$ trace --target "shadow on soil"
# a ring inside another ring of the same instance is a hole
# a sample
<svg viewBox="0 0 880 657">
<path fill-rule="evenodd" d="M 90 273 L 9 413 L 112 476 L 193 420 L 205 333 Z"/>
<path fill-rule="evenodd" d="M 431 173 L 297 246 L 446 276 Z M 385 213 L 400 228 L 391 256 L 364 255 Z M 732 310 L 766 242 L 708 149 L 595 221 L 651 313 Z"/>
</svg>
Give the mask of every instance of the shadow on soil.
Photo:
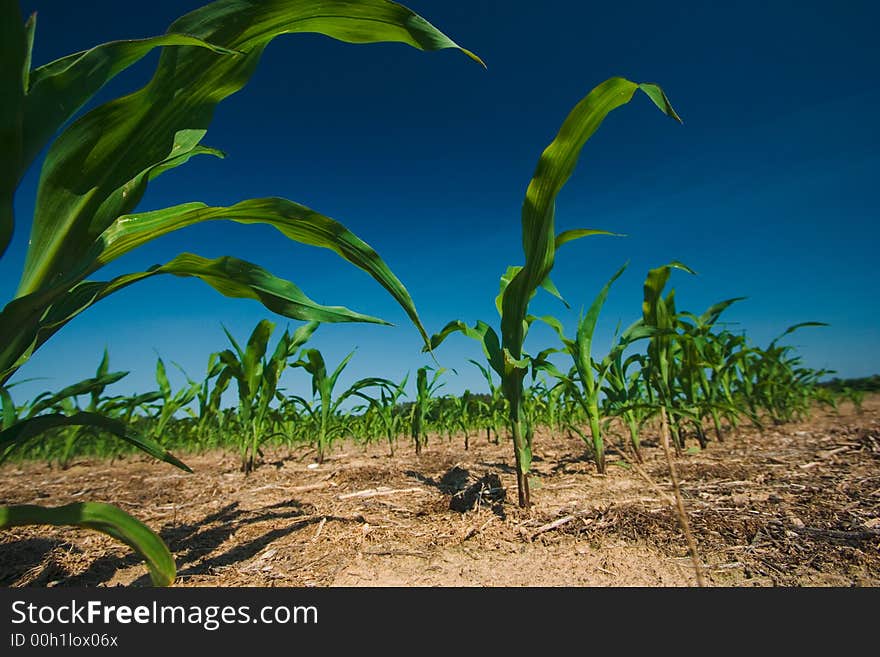
<svg viewBox="0 0 880 657">
<path fill-rule="evenodd" d="M 506 490 L 503 486 L 499 476 L 493 472 L 489 472 L 480 477 L 476 477 L 466 469 L 456 465 L 449 469 L 438 480 L 409 469 L 405 474 L 449 497 L 449 509 L 462 513 L 483 507 L 488 507 L 501 519 L 505 518 L 503 504 L 506 498 Z"/>
<path fill-rule="evenodd" d="M 298 500 L 287 500 L 256 511 L 241 509 L 238 503 L 232 503 L 194 523 L 165 527 L 159 533 L 174 555 L 179 576 L 210 575 L 215 568 L 245 561 L 256 555 L 269 544 L 283 536 L 320 521 L 322 517 L 314 516 L 314 506 L 301 504 Z M 59 540 L 30 539 L 5 545 L 3 573 L 0 577 L 0 585 L 11 585 L 25 580 L 27 586 L 43 586 L 57 579 L 59 586 L 94 586 L 109 582 L 118 570 L 143 562 L 133 552 L 124 556 L 108 555 L 94 560 L 84 572 L 73 576 L 52 556 L 52 552 L 59 549 L 67 550 L 70 546 Z M 252 523 L 293 520 L 269 531 L 252 540 L 237 545 L 228 550 L 204 560 L 199 560 L 217 549 L 242 527 Z M 147 574 L 133 582 L 134 586 L 150 585 L 150 580 Z M 32 572 L 38 568 L 43 570 L 39 573 Z"/>
</svg>

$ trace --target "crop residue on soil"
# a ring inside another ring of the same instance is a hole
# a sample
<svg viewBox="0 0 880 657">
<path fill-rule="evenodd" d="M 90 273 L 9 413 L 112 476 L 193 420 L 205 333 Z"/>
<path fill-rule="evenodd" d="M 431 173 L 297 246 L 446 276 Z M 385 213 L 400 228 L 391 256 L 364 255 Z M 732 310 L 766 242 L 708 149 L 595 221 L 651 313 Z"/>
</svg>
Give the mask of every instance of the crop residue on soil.
<svg viewBox="0 0 880 657">
<path fill-rule="evenodd" d="M 510 444 L 495 445 L 472 435 L 468 452 L 460 439 L 432 438 L 420 458 L 403 441 L 392 458 L 381 444 L 365 448 L 350 442 L 338 445 L 322 466 L 314 467 L 309 452 L 273 449 L 250 477 L 239 472 L 236 454 L 216 452 L 185 458 L 196 474 L 189 475 L 143 457 L 75 464 L 66 471 L 40 463 L 9 464 L 0 469 L 0 504 L 63 504 L 80 500 L 112 502 L 158 530 L 177 558 L 180 586 L 683 586 L 696 582 L 675 514 L 661 493 L 672 494 L 661 449 L 646 447 L 644 470 L 657 489 L 612 451 L 607 476 L 597 476 L 579 438 L 538 433 L 532 485 L 533 510 L 518 510 Z M 743 426 L 702 452 L 684 455 L 677 461 L 689 517 L 709 583 L 718 586 L 880 586 L 880 397 L 866 399 L 861 415 L 844 403 L 839 414 L 818 408 L 809 421 L 759 430 Z M 22 527 L 0 532 L 0 586 L 87 586 L 148 583 L 145 566 L 124 547 L 98 533 L 59 528 Z"/>
</svg>

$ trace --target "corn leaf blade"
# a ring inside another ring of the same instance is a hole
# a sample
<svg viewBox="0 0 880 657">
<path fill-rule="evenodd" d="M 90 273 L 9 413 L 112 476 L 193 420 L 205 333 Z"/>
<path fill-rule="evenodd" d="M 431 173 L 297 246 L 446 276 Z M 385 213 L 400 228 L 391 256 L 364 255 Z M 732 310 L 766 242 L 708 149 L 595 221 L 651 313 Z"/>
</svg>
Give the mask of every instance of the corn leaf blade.
<svg viewBox="0 0 880 657">
<path fill-rule="evenodd" d="M 108 504 L 92 502 L 81 502 L 58 507 L 46 507 L 35 505 L 0 506 L 0 529 L 18 526 L 33 525 L 71 526 L 98 531 L 108 535 L 132 548 L 147 564 L 153 586 L 167 586 L 173 583 L 176 576 L 176 566 L 172 555 L 159 536 L 143 523 L 116 507 Z"/>
<path fill-rule="evenodd" d="M 141 434 L 125 423 L 96 413 L 80 412 L 72 415 L 54 414 L 45 414 L 29 418 L 18 422 L 0 432 L 0 451 L 8 455 L 10 449 L 18 448 L 28 440 L 51 429 L 70 426 L 90 426 L 106 431 L 152 456 L 188 472 L 192 472 L 189 467 L 155 442 Z"/>
</svg>

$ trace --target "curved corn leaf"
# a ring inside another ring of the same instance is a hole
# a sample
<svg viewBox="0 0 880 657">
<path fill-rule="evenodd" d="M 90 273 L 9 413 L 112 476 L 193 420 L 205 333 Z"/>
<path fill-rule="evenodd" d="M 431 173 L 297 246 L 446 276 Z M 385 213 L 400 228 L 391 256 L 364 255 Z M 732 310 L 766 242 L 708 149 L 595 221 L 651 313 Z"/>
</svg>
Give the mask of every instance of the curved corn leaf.
<svg viewBox="0 0 880 657">
<path fill-rule="evenodd" d="M 11 427 L 17 420 L 17 410 L 11 395 L 6 386 L 0 386 L 0 410 L 2 410 L 2 423 L 0 423 L 0 430 Z"/>
<path fill-rule="evenodd" d="M 591 229 L 571 229 L 558 234 L 555 239 L 555 249 L 557 250 L 566 243 L 585 237 L 597 235 L 604 235 L 622 237 L 626 235 L 603 230 Z"/>
<path fill-rule="evenodd" d="M 292 357 L 311 337 L 320 325 L 320 323 L 315 321 L 311 321 L 302 326 L 298 327 L 291 337 L 289 342 L 287 356 Z"/>
<path fill-rule="evenodd" d="M 746 297 L 737 297 L 722 301 L 711 306 L 699 317 L 700 324 L 704 326 L 710 326 L 715 324 L 722 312 L 735 303 L 746 299 Z"/>
<path fill-rule="evenodd" d="M 34 525 L 72 526 L 99 531 L 131 547 L 147 564 L 153 586 L 167 586 L 173 583 L 176 576 L 176 568 L 173 557 L 159 536 L 143 523 L 116 507 L 108 504 L 92 502 L 81 502 L 53 508 L 33 505 L 0 506 L 0 530 L 15 526 Z"/>
<path fill-rule="evenodd" d="M 473 328 L 460 320 L 452 320 L 438 333 L 433 335 L 430 340 L 430 350 L 437 348 L 447 337 L 453 333 L 459 332 L 480 343 L 487 361 L 495 372 L 504 378 L 504 360 L 498 335 L 492 327 L 483 321 L 478 321 Z M 428 351 L 427 347 L 422 351 Z M 478 365 L 482 371 L 482 366 Z"/>
<path fill-rule="evenodd" d="M 502 332 L 503 346 L 509 350 L 513 359 L 520 359 L 525 332 L 524 321 L 529 303 L 539 285 L 548 276 L 554 264 L 558 238 L 561 244 L 582 235 L 577 232 L 567 231 L 556 237 L 554 222 L 556 197 L 573 172 L 582 148 L 610 111 L 630 101 L 636 91 L 641 88 L 662 111 L 676 120 L 680 120 L 657 85 L 640 85 L 622 78 L 611 78 L 594 89 L 575 106 L 563 123 L 555 139 L 543 152 L 527 190 L 522 210 L 522 240 L 525 257 L 525 265 L 510 282 L 504 294 L 502 306 Z"/>
<path fill-rule="evenodd" d="M 425 50 L 460 47 L 419 16 L 402 6 L 385 0 L 301 0 L 294 3 L 283 0 L 218 0 L 173 22 L 168 32 L 187 34 L 221 48 L 238 51 L 240 55 L 218 55 L 203 48 L 183 46 L 163 49 L 154 78 L 143 89 L 94 109 L 72 124 L 54 143 L 48 152 L 40 182 L 31 239 L 18 294 L 40 290 L 71 270 L 80 252 L 89 249 L 97 237 L 122 215 L 132 212 L 143 190 L 139 185 L 145 173 L 172 157 L 183 156 L 196 147 L 208 128 L 215 105 L 247 84 L 267 43 L 283 33 L 316 32 L 351 43 L 397 41 Z"/>
<path fill-rule="evenodd" d="M 300 357 L 296 362 L 292 364 L 292 367 L 301 367 L 312 376 L 312 390 L 313 394 L 318 394 L 322 392 L 322 384 L 327 378 L 326 366 L 322 353 L 317 349 L 304 349 Z"/>
<path fill-rule="evenodd" d="M 127 371 L 108 373 L 84 380 L 66 387 L 56 393 L 43 393 L 32 401 L 28 409 L 28 417 L 34 417 L 43 411 L 51 408 L 65 399 L 91 393 L 97 389 L 103 390 L 106 386 L 113 384 L 128 375 Z"/>
<path fill-rule="evenodd" d="M 388 291 L 401 305 L 427 342 L 427 336 L 420 322 L 413 300 L 403 284 L 393 273 L 375 250 L 340 223 L 303 205 L 281 198 L 264 198 L 247 200 L 229 207 L 210 207 L 201 203 L 189 203 L 160 210 L 123 216 L 99 236 L 88 254 L 73 266 L 74 270 L 90 273 L 141 245 L 167 233 L 205 221 L 226 220 L 244 224 L 265 224 L 273 226 L 288 238 L 304 244 L 332 250 L 345 260 L 366 272 Z"/>
<path fill-rule="evenodd" d="M 20 447 L 28 440 L 50 429 L 69 426 L 92 426 L 108 432 L 154 457 L 189 472 L 193 472 L 190 468 L 155 442 L 137 432 L 130 426 L 120 421 L 96 413 L 80 412 L 72 415 L 54 414 L 39 415 L 18 422 L 0 432 L 0 452 L 8 455 L 10 450 Z"/>
<path fill-rule="evenodd" d="M 506 288 L 514 277 L 523 268 L 520 266 L 509 266 L 503 275 L 501 276 L 499 288 L 499 293 L 496 298 L 495 303 L 499 316 L 502 316 L 502 302 Z M 571 307 L 561 294 L 553 281 L 547 276 L 541 283 L 541 287 L 564 304 L 567 309 Z M 595 233 L 604 233 L 604 231 L 595 231 Z"/>
<path fill-rule="evenodd" d="M 611 285 L 622 275 L 628 265 L 623 265 L 600 290 L 584 317 L 579 323 L 576 336 L 575 352 L 573 354 L 576 366 L 583 382 L 592 386 L 592 340 L 599 315 L 609 293 Z"/>
<path fill-rule="evenodd" d="M 789 327 L 781 334 L 771 341 L 768 350 L 774 348 L 777 342 L 786 335 L 790 334 L 799 329 L 805 327 L 817 327 L 828 326 L 829 324 L 823 322 L 811 321 L 807 321 L 796 324 Z"/>
<path fill-rule="evenodd" d="M 356 352 L 352 351 L 343 359 L 328 379 L 328 385 L 331 390 L 334 388 L 339 377 Z"/>
<path fill-rule="evenodd" d="M 7 367 L 0 372 L 0 384 L 4 383 L 31 354 L 71 319 L 107 296 L 139 281 L 161 274 L 199 278 L 226 297 L 256 299 L 271 311 L 294 319 L 325 322 L 360 322 L 389 324 L 383 320 L 358 313 L 343 307 L 321 305 L 310 299 L 293 283 L 276 277 L 266 270 L 254 264 L 228 256 L 211 260 L 192 254 L 184 253 L 163 265 L 155 266 L 146 271 L 123 275 L 106 282 L 86 281 L 78 284 L 41 314 L 28 296 L 13 300 L 0 313 L 0 358 L 0 362 Z M 28 307 L 32 310 L 29 314 L 22 309 Z M 34 293 L 38 298 L 43 293 Z"/>
<path fill-rule="evenodd" d="M 613 363 L 626 349 L 629 345 L 638 340 L 650 338 L 658 333 L 656 328 L 645 325 L 642 319 L 635 322 L 626 329 L 606 356 L 601 362 L 600 369 L 603 371 L 607 371 Z M 623 364 L 621 369 L 625 372 L 629 365 L 634 361 L 632 356 Z"/>
<path fill-rule="evenodd" d="M 216 54 L 237 55 L 236 51 L 213 45 L 189 34 L 169 34 L 144 39 L 115 41 L 102 44 L 88 50 L 69 55 L 39 67 L 30 72 L 25 101 L 25 119 L 23 129 L 23 145 L 22 172 L 27 168 L 57 130 L 111 79 L 140 60 L 155 48 L 166 46 L 185 46 L 206 48 Z"/>
<path fill-rule="evenodd" d="M 258 388 L 263 372 L 263 359 L 268 348 L 268 343 L 275 328 L 275 324 L 269 320 L 263 319 L 256 325 L 247 342 L 241 361 L 241 367 L 246 378 L 250 390 L 255 392 Z"/>
<path fill-rule="evenodd" d="M 671 323 L 674 312 L 673 296 L 667 296 L 667 302 L 663 301 L 662 292 L 668 280 L 673 268 L 681 270 L 696 276 L 696 272 L 678 261 L 673 261 L 667 264 L 649 271 L 643 287 L 644 297 L 642 309 L 646 325 L 661 329 L 668 329 L 672 327 Z"/>
<path fill-rule="evenodd" d="M 29 58 L 29 52 L 27 31 L 22 21 L 18 0 L 0 0 L 0 96 L 0 190 L 0 257 L 4 253 L 11 239 L 14 227 L 13 197 L 20 177 L 22 155 L 22 129 L 24 118 L 24 90 Z"/>
<path fill-rule="evenodd" d="M 377 404 L 377 400 L 368 396 L 361 391 L 367 388 L 379 387 L 384 396 L 385 393 L 392 394 L 394 390 L 399 390 L 398 384 L 388 379 L 380 377 L 368 377 L 356 381 L 333 402 L 331 412 L 335 413 L 344 401 L 353 396 L 357 396 L 366 400 L 370 406 L 377 408 L 381 408 L 381 404 Z"/>
</svg>

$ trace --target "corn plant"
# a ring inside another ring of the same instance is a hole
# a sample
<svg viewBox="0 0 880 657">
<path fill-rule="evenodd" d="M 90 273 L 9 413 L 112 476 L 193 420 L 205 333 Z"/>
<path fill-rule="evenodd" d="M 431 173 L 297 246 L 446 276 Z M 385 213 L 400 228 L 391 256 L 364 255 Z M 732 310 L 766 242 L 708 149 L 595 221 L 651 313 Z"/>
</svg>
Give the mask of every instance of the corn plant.
<svg viewBox="0 0 880 657">
<path fill-rule="evenodd" d="M 506 425 L 507 409 L 507 404 L 501 387 L 494 382 L 490 368 L 485 367 L 477 361 L 469 359 L 480 371 L 487 383 L 489 391 L 488 399 L 477 399 L 478 408 L 482 409 L 485 420 L 485 425 L 487 442 L 493 442 L 492 436 L 494 432 L 494 444 L 500 444 L 499 427 Z"/>
<path fill-rule="evenodd" d="M 642 462 L 640 431 L 653 410 L 645 403 L 646 391 L 642 374 L 644 355 L 639 352 L 624 358 L 625 344 L 620 340 L 621 348 L 616 351 L 611 361 L 605 376 L 605 384 L 603 388 L 603 414 L 609 417 L 619 417 L 627 428 L 632 449 L 637 461 Z M 638 365 L 638 369 L 631 369 L 634 365 Z"/>
<path fill-rule="evenodd" d="M 556 330 L 569 356 L 573 359 L 574 366 L 571 374 L 565 375 L 539 355 L 535 365 L 545 369 L 559 379 L 572 399 L 576 401 L 585 414 L 589 423 L 593 455 L 599 474 L 605 474 L 605 451 L 600 419 L 600 394 L 611 369 L 625 349 L 635 341 L 652 336 L 655 330 L 638 321 L 627 329 L 605 357 L 599 361 L 592 359 L 592 341 L 599 315 L 609 293 L 611 286 L 624 271 L 625 266 L 618 270 L 599 292 L 586 313 L 579 321 L 575 341 L 565 337 L 561 323 L 554 317 L 541 318 Z M 585 434 L 573 424 L 569 424 L 584 441 L 589 443 Z"/>
<path fill-rule="evenodd" d="M 416 395 L 410 411 L 410 420 L 411 434 L 416 454 L 420 455 L 422 450 L 427 444 L 427 427 L 429 415 L 437 402 L 436 395 L 437 390 L 445 384 L 439 380 L 441 375 L 445 372 L 445 368 L 440 368 L 435 371 L 430 366 L 424 366 L 417 369 L 416 386 Z M 433 371 L 434 373 L 430 381 L 428 381 L 428 371 Z"/>
<path fill-rule="evenodd" d="M 109 372 L 109 355 L 106 348 L 94 376 L 66 387 L 59 391 L 47 391 L 39 394 L 31 401 L 26 404 L 26 410 L 13 421 L 9 421 L 9 427 L 19 421 L 24 421 L 46 412 L 58 413 L 67 416 L 73 416 L 82 412 L 93 414 L 100 413 L 105 416 L 111 416 L 104 393 L 107 387 L 127 376 L 129 372 Z M 74 426 L 63 430 L 64 442 L 58 461 L 63 468 L 67 467 L 73 454 L 76 441 L 86 433 L 83 426 Z M 5 460 L 15 451 L 23 447 L 23 441 L 8 446 L 0 459 Z M 85 408 L 81 407 L 77 397 L 88 395 L 88 401 Z"/>
<path fill-rule="evenodd" d="M 281 375 L 289 361 L 319 326 L 319 322 L 310 322 L 298 328 L 292 335 L 286 330 L 279 340 L 273 352 L 267 356 L 268 344 L 275 327 L 274 323 L 264 319 L 255 326 L 245 347 L 241 347 L 228 330 L 223 328 L 234 349 L 220 351 L 219 360 L 224 366 L 217 378 L 221 386 L 228 378 L 236 382 L 238 395 L 238 421 L 240 425 L 240 442 L 241 470 L 247 474 L 256 469 L 261 443 L 273 435 L 272 427 L 274 420 L 270 411 L 270 404 L 275 400 Z"/>
<path fill-rule="evenodd" d="M 44 147 L 48 149 L 42 169 L 24 267 L 16 295 L 0 312 L 0 387 L 4 387 L 35 351 L 74 317 L 107 296 L 137 282 L 159 275 L 199 278 L 225 296 L 256 299 L 273 312 L 304 321 L 382 321 L 344 308 L 318 305 L 293 284 L 252 263 L 228 256 L 212 260 L 186 252 L 163 264 L 103 281 L 90 278 L 101 268 L 149 241 L 184 227 L 211 220 L 269 224 L 289 239 L 331 250 L 369 274 L 395 298 L 427 341 L 409 293 L 372 248 L 337 222 L 298 203 L 279 198 L 252 199 L 224 208 L 193 202 L 148 212 L 134 212 L 151 180 L 199 155 L 223 156 L 220 151 L 202 144 L 216 104 L 246 85 L 268 43 L 281 33 L 316 32 L 350 43 L 401 42 L 422 50 L 457 49 L 481 61 L 406 7 L 384 0 L 263 0 L 259 1 L 219 0 L 177 19 L 164 35 L 146 39 L 109 42 L 38 67 L 30 66 L 37 18 L 23 20 L 16 0 L 0 0 L 0 241 L 0 258 L 5 254 L 14 230 L 13 198 L 22 177 Z M 146 526 L 115 507 L 82 504 L 54 509 L 27 506 L 0 508 L 0 529 L 21 524 L 66 524 L 101 530 L 133 547 L 147 561 L 154 584 L 168 584 L 176 577 L 173 560 L 161 541 Z M 187 470 L 182 462 L 123 423 L 91 413 L 50 413 L 15 422 L 0 433 L 0 450 L 59 426 L 95 426 L 137 446 L 153 456 Z M 52 138 L 102 86 L 155 48 L 162 48 L 154 78 L 141 90 L 95 107 Z"/>
<path fill-rule="evenodd" d="M 328 374 L 326 364 L 322 354 L 318 349 L 304 349 L 297 360 L 290 365 L 302 368 L 311 375 L 313 402 L 301 397 L 291 396 L 293 400 L 298 401 L 311 419 L 315 435 L 314 440 L 317 452 L 317 462 L 322 464 L 332 445 L 332 441 L 342 435 L 348 428 L 347 423 L 338 420 L 338 412 L 343 402 L 367 388 L 379 386 L 384 388 L 393 386 L 392 382 L 382 378 L 370 377 L 358 380 L 338 396 L 333 395 L 339 377 L 355 353 L 349 353 L 340 363 L 332 373 Z"/>
<path fill-rule="evenodd" d="M 822 322 L 809 321 L 799 323 L 789 327 L 770 342 L 766 349 L 754 348 L 750 351 L 754 357 L 747 361 L 748 367 L 743 373 L 743 380 L 748 381 L 757 404 L 768 414 L 774 424 L 781 424 L 805 415 L 809 408 L 811 397 L 818 379 L 824 373 L 800 367 L 801 358 L 790 354 L 794 348 L 778 344 L 782 338 L 802 328 L 828 326 Z"/>
<path fill-rule="evenodd" d="M 401 410 L 401 400 L 406 396 L 405 389 L 410 374 L 406 374 L 400 383 L 382 386 L 379 387 L 380 398 L 365 394 L 362 390 L 357 390 L 354 394 L 366 400 L 378 420 L 382 432 L 388 443 L 390 457 L 394 456 L 395 443 L 398 437 L 403 431 L 405 417 Z"/>
<path fill-rule="evenodd" d="M 441 430 L 446 432 L 448 440 L 451 441 L 454 433 L 459 431 L 463 434 L 464 442 L 464 449 L 468 452 L 470 441 L 470 432 L 472 428 L 473 416 L 474 398 L 470 390 L 466 390 L 460 395 L 447 395 L 437 400 L 437 422 Z"/>
<path fill-rule="evenodd" d="M 677 420 L 683 409 L 674 407 L 673 398 L 675 393 L 676 367 L 674 351 L 678 346 L 674 334 L 676 312 L 673 290 L 663 297 L 663 290 L 669 279 L 672 269 L 678 269 L 691 274 L 696 274 L 690 268 L 676 260 L 668 264 L 649 271 L 643 287 L 644 295 L 642 310 L 644 324 L 656 331 L 650 340 L 647 351 L 647 359 L 642 370 L 648 383 L 649 403 L 654 403 L 652 392 L 657 395 L 656 404 L 669 428 L 677 453 L 681 452 L 681 443 Z"/>
<path fill-rule="evenodd" d="M 866 395 L 865 391 L 860 389 L 849 386 L 844 386 L 841 390 L 841 395 L 843 396 L 851 402 L 857 414 L 861 415 L 864 413 L 863 404 Z"/>
<path fill-rule="evenodd" d="M 174 392 L 169 381 L 164 362 L 160 356 L 157 361 L 155 374 L 160 397 L 155 406 L 154 422 L 151 428 L 151 436 L 157 443 L 161 444 L 168 424 L 174 417 L 176 413 L 189 405 L 196 397 L 201 386 L 192 380 L 183 372 L 188 381 L 188 385 Z"/>
<path fill-rule="evenodd" d="M 702 448 L 707 447 L 707 440 L 702 423 L 703 418 L 708 415 L 712 417 L 716 430 L 716 437 L 722 438 L 718 413 L 727 402 L 723 397 L 721 388 L 713 384 L 715 368 L 719 366 L 716 345 L 716 335 L 711 331 L 721 314 L 734 303 L 741 301 L 744 297 L 737 297 L 714 304 L 699 316 L 686 311 L 677 312 L 673 322 L 675 329 L 674 336 L 680 347 L 680 362 L 677 368 L 678 384 L 681 390 L 684 403 L 693 414 L 692 422 L 699 442 Z"/>
<path fill-rule="evenodd" d="M 508 418 L 514 445 L 519 506 L 530 507 L 528 479 L 532 459 L 531 428 L 523 414 L 523 380 L 530 367 L 530 359 L 522 349 L 532 318 L 528 313 L 529 304 L 540 286 L 558 296 L 558 292 L 550 277 L 558 248 L 571 241 L 588 235 L 608 234 L 604 231 L 577 229 L 555 234 L 555 199 L 574 170 L 581 150 L 610 111 L 629 102 L 638 89 L 643 91 L 664 114 L 680 121 L 660 86 L 650 84 L 637 84 L 619 77 L 609 79 L 595 88 L 575 106 L 562 125 L 555 139 L 543 152 L 527 190 L 522 208 L 522 241 L 526 263 L 520 267 L 512 267 L 502 276 L 501 291 L 496 303 L 501 316 L 501 336 L 488 324 L 479 321 L 473 328 L 459 320 L 452 321 L 431 338 L 431 348 L 436 347 L 452 333 L 460 332 L 479 341 L 490 366 L 501 377 L 503 393 L 509 403 Z"/>
<path fill-rule="evenodd" d="M 186 411 L 196 422 L 195 430 L 196 438 L 200 443 L 204 443 L 206 436 L 221 418 L 220 407 L 222 396 L 232 379 L 228 374 L 221 383 L 218 378 L 224 370 L 224 366 L 219 357 L 219 353 L 215 352 L 209 355 L 206 373 L 201 381 L 194 381 L 184 372 L 189 384 L 195 388 L 196 409 L 186 407 Z"/>
</svg>

